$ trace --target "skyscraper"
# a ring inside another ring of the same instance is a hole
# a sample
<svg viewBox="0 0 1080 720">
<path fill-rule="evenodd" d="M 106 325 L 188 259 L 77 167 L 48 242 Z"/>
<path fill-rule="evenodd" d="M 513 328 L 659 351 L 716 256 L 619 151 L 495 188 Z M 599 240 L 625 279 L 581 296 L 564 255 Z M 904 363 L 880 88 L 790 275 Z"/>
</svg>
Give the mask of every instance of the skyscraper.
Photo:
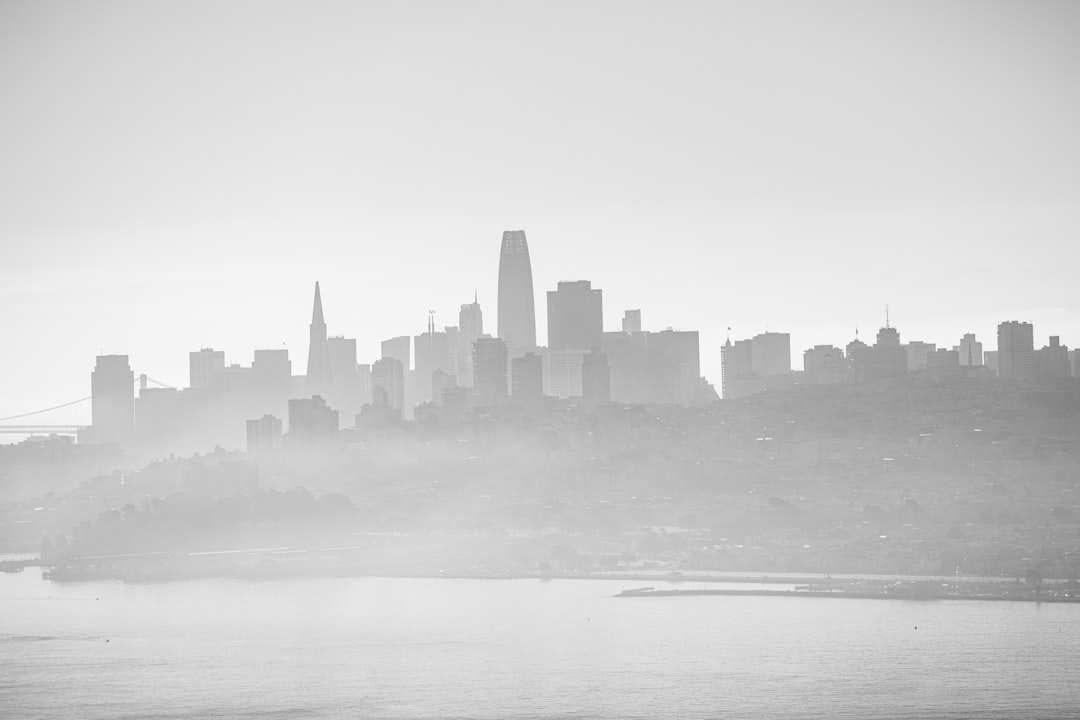
<svg viewBox="0 0 1080 720">
<path fill-rule="evenodd" d="M 998 374 L 1000 378 L 1008 380 L 1034 380 L 1034 357 L 1033 326 L 1029 323 L 1014 321 L 1007 321 L 998 324 L 998 347 L 997 352 Z"/>
<path fill-rule="evenodd" d="M 548 326 L 548 350 L 589 350 L 601 347 L 603 338 L 602 307 L 602 291 L 591 287 L 590 281 L 583 280 L 572 282 L 559 282 L 556 291 L 548 291 L 547 296 Z"/>
<path fill-rule="evenodd" d="M 958 347 L 960 364 L 966 366 L 979 366 L 983 365 L 983 347 L 982 343 L 977 341 L 974 334 L 968 333 L 963 336 Z"/>
<path fill-rule="evenodd" d="M 470 388 L 473 384 L 473 343 L 484 334 L 483 329 L 483 318 L 481 308 L 474 294 L 474 303 L 461 305 L 459 315 L 459 330 L 457 346 L 458 385 Z"/>
<path fill-rule="evenodd" d="M 325 393 L 330 387 L 331 383 L 330 363 L 327 345 L 327 329 L 324 319 L 319 282 L 316 282 L 312 318 L 309 337 L 309 351 L 306 380 L 306 392 L 310 395 Z"/>
<path fill-rule="evenodd" d="M 483 337 L 474 342 L 474 405 L 478 407 L 491 407 L 504 404 L 508 393 L 508 350 L 505 342 L 497 338 Z"/>
<path fill-rule="evenodd" d="M 224 351 L 216 351 L 211 348 L 204 348 L 198 351 L 189 352 L 189 388 L 205 388 L 214 386 L 216 376 L 223 372 L 225 365 Z"/>
<path fill-rule="evenodd" d="M 790 333 L 765 332 L 754 336 L 751 340 L 751 369 L 761 377 L 769 377 L 779 375 L 785 375 L 791 372 Z"/>
<path fill-rule="evenodd" d="M 134 375 L 126 355 L 97 356 L 95 367 L 91 375 L 92 397 L 92 416 L 93 436 L 96 442 L 117 442 L 134 431 Z"/>
<path fill-rule="evenodd" d="M 582 378 L 582 397 L 587 405 L 595 406 L 610 403 L 611 397 L 610 371 L 606 355 L 598 351 L 591 351 L 583 357 L 581 374 Z"/>
<path fill-rule="evenodd" d="M 500 254 L 497 319 L 498 327 L 498 338 L 505 342 L 512 357 L 536 348 L 536 329 L 533 284 L 529 251 L 524 231 L 504 231 Z"/>
<path fill-rule="evenodd" d="M 543 364 L 541 356 L 536 353 L 527 353 L 522 356 L 513 360 L 511 364 L 512 388 L 511 396 L 516 405 L 536 406 L 543 401 Z"/>
</svg>

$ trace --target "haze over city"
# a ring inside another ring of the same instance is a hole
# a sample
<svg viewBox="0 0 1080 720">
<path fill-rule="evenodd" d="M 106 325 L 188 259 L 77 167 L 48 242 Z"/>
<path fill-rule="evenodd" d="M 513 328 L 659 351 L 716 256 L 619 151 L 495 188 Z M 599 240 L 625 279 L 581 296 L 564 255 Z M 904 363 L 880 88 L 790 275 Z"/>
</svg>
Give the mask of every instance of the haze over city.
<svg viewBox="0 0 1080 720">
<path fill-rule="evenodd" d="M 1076 8 L 1070 3 L 879 5 L 682 4 L 665 11 L 651 4 L 325 4 L 307 13 L 288 3 L 110 3 L 96 7 L 42 1 L 0 7 L 0 87 L 6 100 L 0 126 L 1 333 L 7 350 L 0 382 L 2 417 L 83 396 L 92 355 L 128 353 L 139 370 L 181 386 L 188 349 L 213 345 L 245 363 L 257 347 L 287 345 L 297 357 L 304 345 L 311 282 L 321 279 L 339 331 L 357 338 L 361 357 L 376 356 L 381 338 L 422 332 L 431 308 L 446 325 L 475 289 L 493 321 L 498 243 L 502 229 L 523 227 L 531 240 L 536 293 L 554 288 L 558 280 L 588 279 L 605 291 L 605 327 L 617 328 L 623 309 L 641 307 L 649 328 L 700 329 L 703 375 L 718 380 L 726 326 L 745 337 L 770 329 L 791 332 L 795 355 L 816 342 L 842 344 L 883 324 L 885 303 L 904 336 L 947 345 L 967 331 L 988 338 L 1002 318 L 1031 320 L 1040 346 L 1051 333 L 1073 347 L 1080 320 L 1072 286 L 1080 218 L 1077 63 Z"/>
<path fill-rule="evenodd" d="M 1073 718 L 1080 700 L 1072 659 L 1080 650 L 1080 299 L 1080 2 L 752 1 L 0 0 L 0 678 L 0 716 L 96 720 L 126 718 L 763 718 Z"/>
</svg>

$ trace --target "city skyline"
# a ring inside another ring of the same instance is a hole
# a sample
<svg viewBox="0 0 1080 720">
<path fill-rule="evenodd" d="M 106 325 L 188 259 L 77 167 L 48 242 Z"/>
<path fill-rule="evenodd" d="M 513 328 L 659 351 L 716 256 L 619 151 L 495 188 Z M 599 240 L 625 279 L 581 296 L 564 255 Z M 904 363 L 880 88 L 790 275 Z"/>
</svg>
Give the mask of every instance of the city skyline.
<svg viewBox="0 0 1080 720">
<path fill-rule="evenodd" d="M 0 269 L 0 332 L 5 348 L 36 348 L 6 357 L 0 379 L 1 413 L 78 396 L 87 356 L 123 352 L 171 383 L 181 383 L 187 368 L 177 348 L 219 347 L 245 362 L 257 347 L 306 348 L 311 282 L 322 280 L 337 328 L 356 339 L 362 356 L 384 337 L 421 331 L 431 308 L 443 326 L 477 290 L 494 329 L 498 282 L 489 243 L 508 227 L 528 230 L 534 289 L 544 292 L 567 280 L 589 279 L 605 291 L 604 327 L 615 328 L 624 309 L 641 307 L 648 326 L 700 329 L 704 375 L 718 378 L 726 326 L 746 338 L 771 329 L 791 332 L 793 348 L 847 344 L 857 326 L 869 337 L 882 323 L 886 302 L 906 336 L 944 344 L 961 331 L 989 339 L 1001 318 L 1026 318 L 1040 335 L 1052 328 L 1070 346 L 1080 344 L 1072 269 L 1080 264 L 1080 189 L 1074 169 L 1080 162 L 1077 9 L 1069 4 L 954 3 L 934 8 L 823 3 L 788 9 L 786 23 L 758 4 L 687 5 L 682 14 L 631 2 L 615 12 L 558 3 L 508 8 L 462 2 L 430 23 L 403 7 L 362 4 L 300 15 L 274 2 L 214 5 L 10 3 L 0 8 L 0 84 L 10 102 L 0 122 L 0 233 L 6 255 Z M 536 336 L 546 337 L 546 317 L 539 313 Z M 54 10 L 72 23 L 51 23 Z"/>
<path fill-rule="evenodd" d="M 307 346 L 293 351 L 303 352 L 309 372 L 313 362 L 319 367 L 325 367 L 324 374 L 330 376 L 330 360 L 327 341 L 346 341 L 344 336 L 350 331 L 337 329 L 334 335 L 328 338 L 327 325 L 323 319 L 323 308 L 321 288 L 321 281 L 316 280 L 309 329 Z M 405 382 L 408 382 L 408 372 L 411 368 L 415 372 L 416 355 L 412 351 L 412 334 L 406 334 L 368 344 L 382 346 L 381 351 L 366 355 L 355 351 L 356 340 L 349 338 L 347 342 L 352 343 L 354 362 L 367 363 L 371 367 L 381 357 L 401 355 L 402 361 L 408 361 L 410 368 L 406 368 Z M 196 355 L 212 353 L 221 367 L 227 363 L 235 366 L 238 360 L 235 355 L 227 354 L 224 348 L 207 348 L 189 351 L 190 378 L 187 385 L 180 381 L 175 384 L 176 388 L 200 386 L 195 379 L 195 359 Z M 860 338 L 867 337 L 867 332 L 856 327 L 853 331 L 851 341 L 830 343 L 826 340 L 819 339 L 806 348 L 806 352 L 833 346 L 843 351 L 845 346 L 850 353 L 852 340 L 857 344 Z M 304 395 L 309 397 L 316 394 L 326 395 L 329 386 L 326 378 L 316 378 L 314 385 L 306 373 L 304 376 L 296 376 L 304 379 Z M 974 341 L 981 337 L 986 338 L 975 333 L 962 332 L 955 340 L 955 345 L 951 343 L 927 343 L 921 339 L 906 337 L 905 341 L 917 344 L 939 345 L 943 349 L 960 346 L 969 340 Z M 803 370 L 804 353 L 787 340 L 790 361 L 787 372 L 798 372 Z M 886 323 L 877 330 L 877 342 L 881 342 L 881 335 L 884 331 L 888 336 L 885 341 L 900 343 L 899 339 L 895 337 L 898 330 L 889 320 L 889 309 L 887 305 L 884 309 Z M 702 376 L 706 380 L 715 384 L 718 392 L 722 393 L 721 380 L 724 376 L 723 361 L 723 352 L 716 363 L 719 367 L 715 379 L 707 374 Z M 478 292 L 474 291 L 473 303 L 462 303 L 460 307 L 463 314 L 467 309 L 480 308 L 470 312 L 482 312 L 483 304 L 479 302 Z M 557 285 L 557 289 L 564 287 L 586 287 L 591 281 L 586 279 L 575 281 L 560 281 Z M 1031 323 L 1026 323 L 1034 351 L 1041 347 L 1039 340 L 1043 336 L 1038 332 L 1032 333 Z M 1045 331 L 1046 343 L 1052 344 L 1062 337 L 1061 333 L 1052 329 Z M 605 315 L 603 333 L 621 332 L 622 322 L 617 326 L 612 322 L 610 327 Z M 989 336 L 991 339 L 1000 338 L 1001 329 L 1004 325 L 1017 323 L 1013 320 L 1002 320 L 995 327 L 996 333 Z M 256 361 L 259 353 L 275 352 L 264 345 L 253 347 L 251 353 Z M 759 338 L 779 336 L 775 331 L 766 330 L 755 335 L 753 339 L 756 345 Z M 637 322 L 641 322 L 642 308 L 632 309 L 628 308 L 619 312 L 637 313 Z M 435 329 L 434 317 L 429 310 L 428 323 L 425 333 Z M 505 253 L 507 236 L 513 234 L 508 231 L 503 234 L 503 240 L 500 252 L 500 259 Z M 400 350 L 387 350 L 387 343 L 401 341 L 402 346 Z M 552 310 L 548 306 L 548 312 L 540 314 L 544 325 L 548 326 L 548 316 Z M 732 334 L 731 327 L 725 329 L 725 340 L 730 341 Z M 110 357 L 131 357 L 130 353 L 113 353 Z M 556 289 L 545 292 L 549 299 L 555 295 Z M 289 354 L 288 359 L 293 363 L 297 362 L 297 356 Z M 155 371 L 140 368 L 140 374 L 148 374 Z M 1020 379 L 1032 379 L 1030 367 L 1027 374 Z M 646 326 L 648 326 L 648 308 L 644 308 Z M 701 365 L 703 369 L 712 364 L 702 360 Z M 600 288 L 593 288 L 592 292 L 599 296 Z M 1063 344 L 1068 347 L 1073 347 L 1065 336 L 1067 340 Z M 544 350 L 548 349 L 546 345 L 536 345 Z M 789 339 L 790 333 L 784 332 L 783 336 Z M 961 364 L 969 364 L 964 360 L 960 360 Z M 0 442 L 5 442 L 4 438 L 0 437 Z M 417 341 L 422 336 L 417 334 Z M 781 365 L 784 360 L 777 360 Z M 767 371 L 766 375 L 775 374 Z M 876 343 L 870 342 L 871 347 Z"/>
</svg>

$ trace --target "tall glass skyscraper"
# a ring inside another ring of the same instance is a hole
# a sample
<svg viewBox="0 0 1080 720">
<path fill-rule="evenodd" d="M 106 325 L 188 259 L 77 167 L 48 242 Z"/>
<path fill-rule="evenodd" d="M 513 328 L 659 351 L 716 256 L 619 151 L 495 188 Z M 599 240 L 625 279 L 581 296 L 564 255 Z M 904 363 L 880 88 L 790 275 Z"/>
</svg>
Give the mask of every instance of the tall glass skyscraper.
<svg viewBox="0 0 1080 720">
<path fill-rule="evenodd" d="M 504 231 L 500 255 L 497 317 L 498 335 L 506 344 L 510 357 L 515 357 L 536 348 L 536 329 L 533 284 L 529 251 L 524 231 Z"/>
</svg>

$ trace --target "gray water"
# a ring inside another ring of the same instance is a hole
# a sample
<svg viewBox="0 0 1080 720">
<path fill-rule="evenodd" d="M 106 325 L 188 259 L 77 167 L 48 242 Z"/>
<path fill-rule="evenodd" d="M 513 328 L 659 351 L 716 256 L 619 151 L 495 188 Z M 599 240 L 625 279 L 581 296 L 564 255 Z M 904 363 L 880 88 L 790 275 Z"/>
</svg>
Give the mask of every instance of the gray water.
<svg viewBox="0 0 1080 720">
<path fill-rule="evenodd" d="M 492 718 L 520 717 L 633 718 L 862 718 L 1077 717 L 1080 700 L 1080 605 L 742 597 L 612 598 L 618 590 L 642 584 L 622 581 L 454 580 L 358 578 L 246 581 L 219 579 L 138 585 L 109 582 L 62 584 L 46 582 L 34 568 L 0 576 L 0 716 L 7 718 Z"/>
</svg>

